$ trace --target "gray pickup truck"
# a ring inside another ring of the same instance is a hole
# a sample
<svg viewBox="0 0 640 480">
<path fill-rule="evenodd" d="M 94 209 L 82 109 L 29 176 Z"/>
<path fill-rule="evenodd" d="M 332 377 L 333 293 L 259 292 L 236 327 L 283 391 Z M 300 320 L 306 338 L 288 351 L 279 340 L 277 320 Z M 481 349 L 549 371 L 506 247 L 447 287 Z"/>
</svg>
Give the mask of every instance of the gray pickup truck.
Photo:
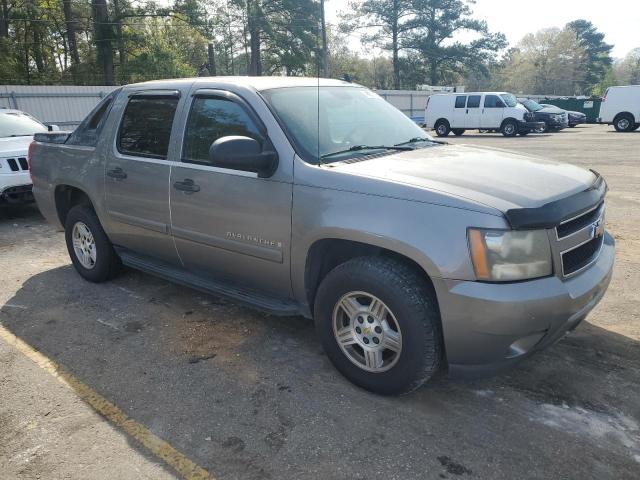
<svg viewBox="0 0 640 480">
<path fill-rule="evenodd" d="M 367 88 L 339 81 L 297 78 L 202 78 L 144 83 L 119 88 L 104 99 L 73 133 L 38 133 L 29 153 L 36 200 L 47 220 L 65 229 L 67 246 L 75 268 L 87 281 L 102 282 L 116 276 L 122 264 L 279 315 L 300 315 L 314 319 L 322 346 L 338 370 L 354 383 L 382 395 L 404 393 L 419 387 L 441 368 L 453 375 L 472 376 L 496 372 L 555 342 L 582 321 L 602 297 L 610 281 L 614 262 L 614 241 L 604 228 L 606 183 L 598 173 L 563 164 L 490 149 L 448 145 L 435 141 L 403 114 Z"/>
</svg>

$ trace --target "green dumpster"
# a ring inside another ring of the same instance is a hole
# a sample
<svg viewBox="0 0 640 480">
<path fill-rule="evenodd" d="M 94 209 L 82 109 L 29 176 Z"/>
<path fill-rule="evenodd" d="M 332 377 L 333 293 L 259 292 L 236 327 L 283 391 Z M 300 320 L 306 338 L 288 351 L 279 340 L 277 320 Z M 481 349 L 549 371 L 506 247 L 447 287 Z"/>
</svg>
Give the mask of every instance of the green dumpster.
<svg viewBox="0 0 640 480">
<path fill-rule="evenodd" d="M 569 111 L 575 111 L 584 113 L 587 117 L 587 123 L 596 123 L 599 116 L 601 101 L 601 97 L 582 98 L 566 97 L 564 98 L 556 98 L 540 100 L 537 102 L 540 103 L 554 105 L 562 109 Z"/>
</svg>

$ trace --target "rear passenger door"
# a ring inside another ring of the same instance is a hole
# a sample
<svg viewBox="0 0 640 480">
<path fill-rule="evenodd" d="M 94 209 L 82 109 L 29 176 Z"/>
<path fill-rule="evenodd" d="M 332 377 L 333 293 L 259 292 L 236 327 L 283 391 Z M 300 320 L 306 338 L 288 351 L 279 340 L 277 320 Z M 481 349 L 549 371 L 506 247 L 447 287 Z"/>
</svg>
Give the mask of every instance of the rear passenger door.
<svg viewBox="0 0 640 480">
<path fill-rule="evenodd" d="M 224 90 L 202 89 L 194 92 L 186 123 L 181 161 L 173 166 L 171 174 L 171 197 L 172 231 L 180 257 L 185 267 L 201 277 L 266 291 L 281 297 L 291 296 L 288 252 L 290 247 L 291 223 L 292 179 L 283 174 L 280 169 L 270 178 L 260 178 L 255 174 L 237 169 L 213 167 L 209 159 L 209 148 L 214 141 L 227 136 L 241 136 L 250 137 L 272 150 L 265 126 L 247 103 L 234 93 Z M 281 155 L 280 164 L 287 161 Z"/>
<path fill-rule="evenodd" d="M 147 90 L 129 94 L 115 134 L 115 141 L 105 163 L 105 184 L 107 212 L 110 220 L 110 238 L 114 244 L 125 247 L 137 253 L 177 264 L 178 258 L 170 231 L 169 195 L 170 161 L 175 154 L 174 149 L 170 148 L 174 118 L 182 97 L 180 90 Z"/>
<path fill-rule="evenodd" d="M 467 106 L 466 111 L 467 113 L 465 127 L 467 129 L 477 129 L 481 128 L 481 110 L 480 106 L 481 102 L 481 95 L 469 95 L 467 99 Z"/>
</svg>

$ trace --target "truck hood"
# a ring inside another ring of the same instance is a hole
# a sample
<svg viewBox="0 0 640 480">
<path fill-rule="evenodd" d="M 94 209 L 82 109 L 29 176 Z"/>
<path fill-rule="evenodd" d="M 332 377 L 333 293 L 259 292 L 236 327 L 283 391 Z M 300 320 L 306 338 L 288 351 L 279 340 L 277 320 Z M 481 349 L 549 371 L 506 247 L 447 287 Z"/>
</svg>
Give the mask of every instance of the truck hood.
<svg viewBox="0 0 640 480">
<path fill-rule="evenodd" d="M 398 190 L 406 200 L 436 201 L 446 203 L 446 197 L 450 197 L 457 206 L 461 200 L 506 212 L 511 209 L 535 208 L 585 190 L 592 186 L 597 178 L 594 173 L 571 165 L 545 160 L 530 156 L 501 150 L 477 147 L 445 145 L 429 147 L 368 160 L 336 165 L 338 170 L 360 176 L 378 179 L 404 186 Z M 435 200 L 424 196 L 428 192 L 442 197 Z"/>
<path fill-rule="evenodd" d="M 29 145 L 33 140 L 33 136 L 23 136 L 19 137 L 4 137 L 0 138 L 0 156 L 3 157 L 18 155 L 21 156 L 26 156 L 28 149 Z"/>
</svg>

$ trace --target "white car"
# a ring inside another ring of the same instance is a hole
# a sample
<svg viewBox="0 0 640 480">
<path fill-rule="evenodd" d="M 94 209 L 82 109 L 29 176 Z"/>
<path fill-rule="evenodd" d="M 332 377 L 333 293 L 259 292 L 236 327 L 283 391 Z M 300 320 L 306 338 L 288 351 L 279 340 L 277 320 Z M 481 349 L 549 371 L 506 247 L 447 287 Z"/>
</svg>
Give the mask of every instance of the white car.
<svg viewBox="0 0 640 480">
<path fill-rule="evenodd" d="M 473 129 L 482 130 L 498 130 L 505 136 L 512 137 L 518 134 L 525 135 L 540 128 L 542 124 L 535 122 L 535 116 L 519 103 L 514 95 L 506 92 L 470 92 L 472 93 L 448 94 L 441 94 L 433 95 L 428 98 L 425 113 L 425 119 L 426 127 L 434 130 L 438 136 L 443 137 L 452 132 L 456 135 L 461 135 L 467 130 Z"/>
<path fill-rule="evenodd" d="M 613 125 L 617 132 L 631 132 L 640 128 L 640 85 L 634 85 L 630 86 L 616 86 L 608 88 L 603 96 L 598 123 Z"/>
<path fill-rule="evenodd" d="M 33 200 L 32 185 L 27 158 L 29 146 L 33 139 L 34 133 L 47 132 L 49 128 L 26 113 L 18 110 L 8 109 L 0 109 L 0 201 L 15 202 Z"/>
</svg>

